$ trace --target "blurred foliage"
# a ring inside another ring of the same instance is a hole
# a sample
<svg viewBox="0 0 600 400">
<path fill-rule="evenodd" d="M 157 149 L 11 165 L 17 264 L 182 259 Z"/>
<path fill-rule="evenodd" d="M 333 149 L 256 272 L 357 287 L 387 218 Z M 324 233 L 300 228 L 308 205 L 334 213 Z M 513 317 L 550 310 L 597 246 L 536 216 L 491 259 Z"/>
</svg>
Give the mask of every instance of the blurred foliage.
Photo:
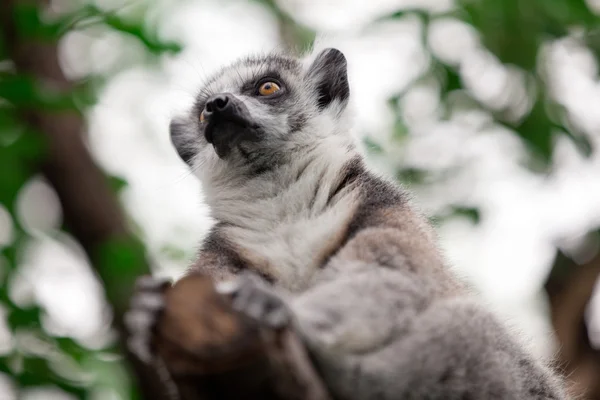
<svg viewBox="0 0 600 400">
<path fill-rule="evenodd" d="M 38 173 L 37 166 L 45 154 L 43 138 L 26 125 L 23 117 L 30 109 L 54 113 L 72 110 L 83 113 L 95 102 L 96 94 L 104 81 L 104 77 L 90 77 L 76 83 L 72 92 L 65 93 L 41 84 L 35 77 L 16 73 L 9 55 L 10 39 L 0 36 L 0 203 L 13 217 L 13 240 L 8 246 L 0 247 L 0 267 L 9 269 L 0 273 L 0 306 L 6 315 L 6 322 L 11 334 L 11 342 L 6 353 L 0 353 L 0 372 L 12 377 L 18 391 L 33 388 L 53 386 L 77 398 L 89 398 L 100 392 L 112 398 L 132 399 L 136 397 L 115 343 L 96 349 L 87 348 L 72 338 L 52 336 L 44 330 L 43 323 L 45 312 L 40 306 L 19 304 L 11 293 L 11 278 L 16 276 L 18 266 L 22 262 L 21 249 L 35 238 L 21 226 L 16 214 L 16 203 L 20 188 Z M 179 45 L 160 41 L 145 22 L 146 7 L 121 17 L 118 10 L 107 12 L 92 5 L 81 4 L 66 14 L 51 18 L 37 8 L 34 2 L 18 2 L 13 15 L 18 36 L 46 41 L 58 41 L 68 31 L 100 26 L 134 38 L 143 45 L 147 53 L 156 57 L 181 50 Z M 143 262 L 139 259 L 144 253 L 137 243 L 105 243 L 100 262 L 100 274 L 105 282 L 107 298 L 127 298 L 129 289 L 122 274 Z M 109 183 L 116 192 L 128 184 L 118 177 L 109 177 Z"/>
<path fill-rule="evenodd" d="M 416 15 L 423 23 L 423 45 L 428 48 L 429 26 L 439 18 L 454 18 L 475 28 L 483 47 L 507 67 L 520 71 L 526 77 L 527 91 L 531 105 L 524 116 L 516 120 L 475 99 L 465 85 L 459 67 L 445 63 L 430 52 L 431 64 L 424 77 L 432 77 L 440 83 L 442 104 L 446 109 L 445 118 L 451 117 L 452 110 L 448 100 L 451 94 L 458 92 L 469 100 L 471 107 L 485 111 L 493 117 L 495 122 L 515 132 L 523 141 L 531 152 L 528 167 L 537 172 L 547 173 L 551 166 L 556 135 L 564 135 L 571 139 L 581 154 L 588 156 L 594 151 L 588 137 L 568 124 L 568 116 L 563 108 L 550 98 L 548 83 L 543 80 L 544 62 L 541 56 L 543 46 L 550 41 L 566 37 L 576 37 L 600 59 L 600 17 L 591 11 L 584 0 L 501 0 L 458 0 L 457 5 L 452 11 L 439 14 L 432 14 L 420 9 L 401 10 L 379 19 L 378 22 L 397 20 Z M 397 116 L 397 121 L 402 121 L 401 110 L 393 100 L 391 106 Z M 401 141 L 405 135 L 399 135 L 394 131 L 393 136 Z M 419 184 L 422 180 L 410 179 L 410 183 Z M 400 171 L 397 176 L 403 177 L 406 172 Z M 408 167 L 408 175 L 413 175 Z M 572 32 L 579 32 L 577 37 Z"/>
<path fill-rule="evenodd" d="M 316 33 L 308 27 L 298 22 L 287 12 L 280 7 L 276 0 L 254 0 L 257 2 L 266 6 L 277 19 L 279 24 L 280 30 L 281 41 L 289 47 L 289 48 L 301 51 L 308 49 L 315 39 Z"/>
<path fill-rule="evenodd" d="M 452 93 L 461 92 L 470 98 L 472 106 L 487 111 L 496 122 L 513 130 L 529 147 L 533 165 L 545 172 L 552 161 L 555 135 L 562 134 L 572 139 L 584 155 L 595 151 L 585 136 L 566 125 L 564 111 L 549 98 L 547 84 L 539 73 L 541 47 L 549 40 L 567 36 L 577 27 L 582 33 L 581 39 L 600 59 L 600 18 L 591 11 L 583 0 L 457 0 L 457 6 L 449 13 L 435 15 L 419 9 L 399 10 L 375 23 L 417 15 L 423 22 L 423 44 L 427 46 L 428 26 L 437 18 L 452 16 L 470 25 L 479 33 L 482 44 L 503 63 L 520 69 L 531 84 L 532 105 L 524 117 L 516 121 L 469 96 L 460 72 L 455 65 L 448 65 L 431 54 L 431 64 L 423 78 L 432 77 L 440 83 L 442 104 L 448 109 L 444 118 L 450 118 L 451 110 L 447 102 Z M 70 338 L 53 336 L 44 331 L 41 323 L 45 311 L 36 305 L 25 306 L 17 304 L 9 292 L 9 282 L 20 262 L 20 248 L 32 239 L 20 225 L 17 218 L 13 218 L 14 232 L 12 243 L 0 249 L 0 267 L 7 265 L 8 273 L 0 272 L 0 305 L 5 311 L 13 340 L 8 352 L 0 355 L 0 372 L 12 376 L 18 388 L 55 386 L 80 399 L 91 397 L 99 391 L 108 391 L 118 398 L 129 399 L 134 397 L 115 348 L 89 349 Z M 95 101 L 95 94 L 104 77 L 90 77 L 78 83 L 74 92 L 66 95 L 41 86 L 33 77 L 16 74 L 9 58 L 7 38 L 0 37 L 0 204 L 15 217 L 15 202 L 20 189 L 37 172 L 31 167 L 43 156 L 44 144 L 18 117 L 21 111 L 33 108 L 55 112 L 74 108 L 82 112 Z M 107 11 L 83 2 L 78 7 L 71 5 L 68 13 L 50 20 L 30 3 L 24 1 L 13 17 L 21 34 L 53 41 L 58 40 L 68 31 L 101 26 L 137 40 L 149 54 L 157 58 L 180 49 L 176 43 L 163 43 L 145 22 L 147 7 L 136 8 L 136 12 L 123 15 L 117 10 Z M 268 8 L 279 21 L 282 40 L 293 47 L 305 48 L 315 39 L 314 31 L 299 23 L 274 0 L 255 0 Z M 138 262 L 136 253 L 126 244 L 106 243 L 104 274 L 116 277 L 106 284 L 107 293 L 118 293 L 125 289 L 119 286 L 120 269 Z M 396 123 L 390 135 L 400 144 L 410 132 L 402 120 L 399 95 L 390 100 L 390 107 L 396 114 Z M 398 168 L 398 180 L 414 185 L 426 183 L 430 172 L 409 166 Z M 462 215 L 476 223 L 480 218 L 478 209 L 456 204 L 442 219 L 452 215 Z M 370 137 L 365 139 L 367 150 L 380 155 L 385 149 Z M 115 191 L 123 188 L 126 182 L 116 177 L 109 180 Z M 182 257 L 177 249 L 166 248 L 175 257 Z"/>
</svg>

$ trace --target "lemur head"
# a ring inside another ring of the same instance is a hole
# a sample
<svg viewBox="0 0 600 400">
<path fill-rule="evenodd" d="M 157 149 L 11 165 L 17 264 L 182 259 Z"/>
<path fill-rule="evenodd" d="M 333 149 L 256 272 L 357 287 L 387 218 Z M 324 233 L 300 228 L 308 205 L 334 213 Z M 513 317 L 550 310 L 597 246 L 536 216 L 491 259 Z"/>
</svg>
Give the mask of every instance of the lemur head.
<svg viewBox="0 0 600 400">
<path fill-rule="evenodd" d="M 219 174 L 235 171 L 237 175 L 255 175 L 287 164 L 300 152 L 307 152 L 333 137 L 344 135 L 349 137 L 345 123 L 345 111 L 349 96 L 346 59 L 340 51 L 335 49 L 326 49 L 309 61 L 276 54 L 242 59 L 223 69 L 210 79 L 200 93 L 190 113 L 184 118 L 173 119 L 170 128 L 172 141 L 180 157 L 204 180 Z"/>
</svg>

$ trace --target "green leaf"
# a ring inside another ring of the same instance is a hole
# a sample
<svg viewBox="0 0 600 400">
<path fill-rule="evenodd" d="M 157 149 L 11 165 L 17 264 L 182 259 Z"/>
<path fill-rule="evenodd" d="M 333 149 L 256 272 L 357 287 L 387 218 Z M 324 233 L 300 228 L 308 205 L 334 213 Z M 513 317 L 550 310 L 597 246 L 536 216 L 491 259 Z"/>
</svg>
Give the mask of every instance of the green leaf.
<svg viewBox="0 0 600 400">
<path fill-rule="evenodd" d="M 0 203 L 4 206 L 12 213 L 14 210 L 14 203 L 17 195 L 20 189 L 27 180 L 32 176 L 34 165 L 44 153 L 45 146 L 41 136 L 33 135 L 31 132 L 16 130 L 12 132 L 7 128 L 4 132 L 0 133 Z M 0 127 L 3 123 L 3 115 L 0 111 Z"/>
<path fill-rule="evenodd" d="M 44 138 L 41 134 L 30 130 L 26 130 L 19 135 L 9 145 L 4 147 L 4 149 L 18 157 L 24 165 L 31 166 L 32 163 L 40 160 L 46 153 L 47 144 Z"/>
<path fill-rule="evenodd" d="M 459 74 L 455 69 L 441 63 L 440 64 L 441 74 L 440 79 L 442 83 L 443 91 L 446 93 L 457 90 L 463 89 L 462 80 Z"/>
<path fill-rule="evenodd" d="M 0 371 L 13 377 L 15 381 L 20 388 L 26 388 L 52 385 L 57 387 L 66 392 L 83 399 L 87 392 L 84 386 L 80 383 L 67 381 L 64 377 L 57 375 L 50 365 L 48 360 L 44 358 L 32 356 L 25 356 L 21 354 L 16 354 L 5 357 L 0 357 Z"/>
<path fill-rule="evenodd" d="M 187 252 L 183 249 L 175 245 L 171 244 L 166 244 L 160 248 L 160 252 L 167 257 L 173 260 L 185 260 L 189 257 L 188 256 Z"/>
<path fill-rule="evenodd" d="M 17 155 L 4 148 L 0 148 L 0 203 L 10 211 L 12 211 L 18 193 L 23 184 L 26 182 L 30 175 L 29 171 L 24 167 Z"/>
<path fill-rule="evenodd" d="M 449 93 L 459 90 L 463 90 L 462 78 L 456 68 L 450 66 L 437 59 L 432 57 L 432 62 L 428 72 L 424 74 L 423 78 L 432 77 L 439 82 L 442 89 L 442 99 L 446 99 Z"/>
<path fill-rule="evenodd" d="M 478 101 L 472 97 L 468 91 L 463 89 L 464 90 L 457 90 L 446 93 L 444 100 L 444 113 L 442 117 L 443 120 L 449 120 L 455 113 L 464 112 L 462 111 L 480 110 L 484 109 L 483 105 Z"/>
<path fill-rule="evenodd" d="M 85 110 L 96 104 L 98 101 L 98 94 L 106 82 L 108 78 L 100 76 L 89 76 L 84 79 L 76 83 L 71 94 L 73 102 L 79 110 Z"/>
<path fill-rule="evenodd" d="M 4 106 L 6 107 L 0 107 L 0 147 L 4 147 L 11 144 L 22 134 L 25 129 L 25 127 L 20 121 L 16 119 L 15 115 L 17 111 L 12 107 Z"/>
<path fill-rule="evenodd" d="M 154 54 L 158 54 L 166 52 L 171 53 L 181 52 L 182 48 L 179 44 L 171 42 L 164 42 L 160 40 L 154 35 L 149 32 L 144 28 L 143 21 L 130 21 L 119 17 L 114 14 L 104 14 L 98 11 L 98 15 L 101 15 L 103 23 L 113 29 L 131 36 L 135 38 L 145 46 L 147 50 Z"/>
<path fill-rule="evenodd" d="M 536 2 L 546 16 L 547 19 L 558 25 L 573 26 L 579 26 L 589 28 L 597 27 L 600 22 L 600 17 L 592 12 L 587 5 L 585 0 L 554 0 L 552 1 L 540 1 Z"/>
<path fill-rule="evenodd" d="M 384 150 L 381 146 L 370 137 L 368 136 L 364 136 L 363 139 L 363 143 L 365 146 L 368 152 L 372 154 L 382 154 Z"/>
<path fill-rule="evenodd" d="M 300 50 L 307 49 L 313 44 L 317 33 L 305 25 L 299 23 L 288 13 L 279 7 L 276 0 L 254 0 L 258 3 L 262 4 L 268 8 L 278 20 L 283 41 L 288 44 Z"/>
<path fill-rule="evenodd" d="M 145 268 L 145 252 L 143 246 L 137 240 L 129 238 L 114 238 L 100 245 L 94 252 L 94 257 L 98 264 L 98 272 L 105 285 L 106 293 L 109 302 L 114 305 L 115 311 L 118 315 L 122 315 L 128 306 L 129 297 L 133 291 L 134 283 L 137 277 L 148 272 Z"/>
<path fill-rule="evenodd" d="M 389 98 L 387 102 L 388 103 L 388 107 L 392 108 L 395 111 L 397 111 L 402 97 L 401 95 L 397 95 Z"/>
<path fill-rule="evenodd" d="M 463 6 L 465 20 L 476 28 L 481 35 L 483 44 L 491 51 L 504 63 L 517 65 L 527 70 L 534 70 L 536 63 L 537 51 L 542 41 L 542 21 L 535 5 L 536 1 L 508 0 L 460 0 L 459 4 Z"/>
<path fill-rule="evenodd" d="M 585 0 L 545 0 L 541 1 L 505 0 L 459 0 L 459 6 L 462 6 L 464 20 L 472 24 L 480 33 L 485 46 L 495 54 L 502 62 L 517 65 L 529 71 L 534 71 L 537 52 L 541 44 L 548 38 L 557 38 L 567 35 L 571 27 L 576 26 L 590 29 L 600 27 L 600 18 L 587 7 Z"/>
<path fill-rule="evenodd" d="M 400 102 L 401 96 L 393 96 L 387 100 L 388 105 L 394 114 L 395 119 L 392 134 L 393 139 L 398 140 L 402 140 L 408 135 L 409 129 L 401 115 L 401 111 Z"/>
<path fill-rule="evenodd" d="M 407 167 L 409 168 L 403 168 L 398 171 L 396 175 L 396 179 L 400 182 L 406 184 L 410 186 L 412 185 L 416 185 L 424 183 L 429 176 L 429 172 L 425 170 L 417 168 Z"/>
<path fill-rule="evenodd" d="M 54 339 L 56 345 L 62 352 L 66 354 L 74 360 L 78 362 L 82 361 L 90 352 L 90 350 L 81 346 L 76 342 L 72 339 L 67 337 L 59 337 Z"/>
<path fill-rule="evenodd" d="M 534 157 L 538 157 L 544 165 L 548 165 L 553 156 L 553 132 L 560 128 L 550 120 L 546 113 L 543 101 L 537 100 L 528 116 L 521 122 L 512 126 L 517 133 L 525 142 L 533 153 Z"/>
<path fill-rule="evenodd" d="M 18 328 L 28 327 L 28 328 L 32 327 L 36 328 L 40 327 L 41 318 L 42 310 L 39 306 L 35 306 L 24 309 L 18 308 L 12 310 L 9 314 L 7 320 L 9 327 L 14 330 Z"/>
<path fill-rule="evenodd" d="M 20 36 L 38 39 L 42 39 L 48 41 L 54 41 L 60 39 L 62 28 L 60 23 L 56 21 L 52 22 L 44 19 L 42 16 L 42 9 L 34 2 L 15 2 L 13 16 L 14 24 Z"/>
<path fill-rule="evenodd" d="M 451 215 L 465 217 L 475 224 L 479 223 L 481 218 L 479 209 L 470 207 L 454 206 L 456 207 L 452 207 Z"/>
<path fill-rule="evenodd" d="M 34 77 L 23 75 L 2 74 L 0 77 L 0 97 L 11 103 L 13 106 L 21 108 L 33 108 L 54 111 L 72 110 L 76 108 L 71 92 L 66 93 L 47 86 L 42 86 Z"/>
<path fill-rule="evenodd" d="M 109 184 L 113 191 L 117 193 L 124 189 L 129 184 L 125 180 L 119 177 L 113 175 L 108 177 Z"/>
<path fill-rule="evenodd" d="M 399 114 L 398 116 L 397 114 L 392 133 L 392 137 L 396 140 L 400 140 L 405 139 L 409 132 L 409 129 L 404 121 Z"/>
<path fill-rule="evenodd" d="M 117 394 L 118 398 L 127 399 L 136 399 L 140 398 L 132 393 L 132 383 L 127 374 L 127 370 L 122 358 L 104 354 L 100 354 L 88 355 L 83 361 L 83 367 L 94 376 L 94 380 L 91 386 L 94 388 L 109 388 Z"/>
<path fill-rule="evenodd" d="M 595 149 L 592 143 L 588 137 L 584 134 L 571 132 L 569 129 L 563 132 L 573 143 L 581 155 L 585 157 L 589 157 L 593 154 Z"/>
<path fill-rule="evenodd" d="M 415 7 L 411 8 L 402 9 L 386 15 L 375 20 L 375 23 L 383 22 L 393 20 L 397 20 L 402 19 L 408 16 L 418 16 L 425 24 L 429 23 L 430 17 L 429 12 L 422 8 Z"/>
<path fill-rule="evenodd" d="M 455 205 L 446 210 L 441 214 L 431 217 L 430 220 L 434 225 L 439 225 L 439 224 L 452 218 L 465 218 L 474 224 L 478 224 L 480 222 L 481 218 L 480 212 L 478 208 Z"/>
<path fill-rule="evenodd" d="M 582 40 L 584 45 L 591 51 L 595 58 L 597 63 L 600 64 L 600 29 L 593 29 L 586 32 Z"/>
</svg>

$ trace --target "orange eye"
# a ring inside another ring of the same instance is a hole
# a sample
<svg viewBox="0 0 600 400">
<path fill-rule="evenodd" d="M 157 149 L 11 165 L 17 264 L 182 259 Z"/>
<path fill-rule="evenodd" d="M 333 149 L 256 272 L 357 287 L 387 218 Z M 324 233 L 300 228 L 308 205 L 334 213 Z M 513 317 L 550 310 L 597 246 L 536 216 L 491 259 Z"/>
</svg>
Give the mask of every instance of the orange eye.
<svg viewBox="0 0 600 400">
<path fill-rule="evenodd" d="M 205 120 L 205 115 L 203 110 L 200 115 L 200 121 L 202 124 Z"/>
<path fill-rule="evenodd" d="M 264 82 L 259 88 L 259 94 L 263 96 L 267 96 L 272 94 L 280 90 L 280 86 L 277 83 L 273 82 Z"/>
</svg>

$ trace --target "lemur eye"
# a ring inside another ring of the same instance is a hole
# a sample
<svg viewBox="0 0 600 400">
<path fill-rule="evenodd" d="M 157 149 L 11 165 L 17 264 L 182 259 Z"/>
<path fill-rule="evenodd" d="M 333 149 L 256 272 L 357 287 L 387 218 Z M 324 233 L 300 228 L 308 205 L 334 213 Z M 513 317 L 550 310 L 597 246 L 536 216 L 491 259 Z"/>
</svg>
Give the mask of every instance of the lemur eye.
<svg viewBox="0 0 600 400">
<path fill-rule="evenodd" d="M 203 123 L 205 120 L 205 115 L 204 111 L 202 111 L 199 118 L 201 123 Z"/>
<path fill-rule="evenodd" d="M 260 86 L 258 91 L 260 95 L 265 96 L 271 95 L 280 90 L 280 86 L 277 83 L 268 81 L 264 83 Z"/>
</svg>

